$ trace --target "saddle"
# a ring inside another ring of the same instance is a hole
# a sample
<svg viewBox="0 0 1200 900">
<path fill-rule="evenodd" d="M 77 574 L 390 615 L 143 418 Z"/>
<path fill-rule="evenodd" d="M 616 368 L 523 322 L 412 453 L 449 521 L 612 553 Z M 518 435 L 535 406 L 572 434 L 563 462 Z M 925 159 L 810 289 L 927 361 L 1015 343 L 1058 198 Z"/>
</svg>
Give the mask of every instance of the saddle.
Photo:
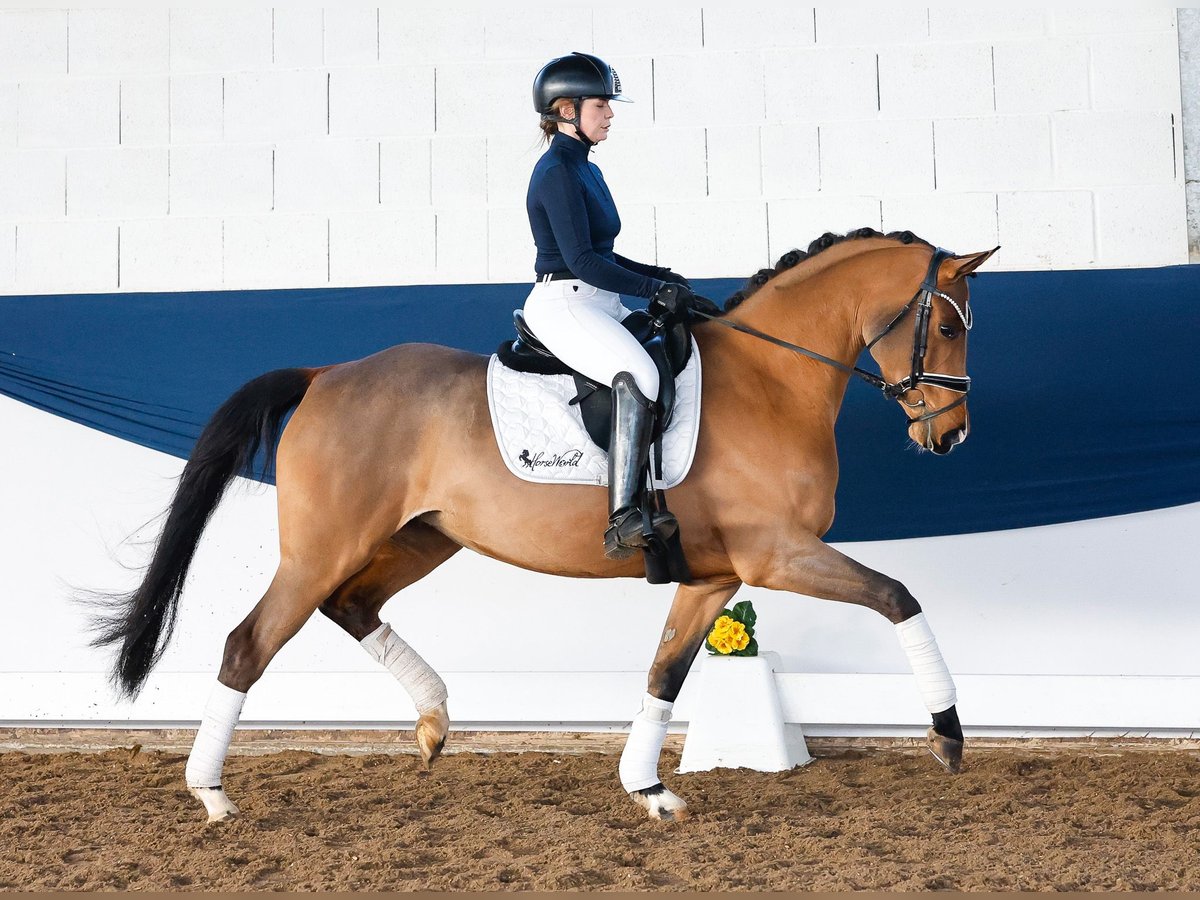
<svg viewBox="0 0 1200 900">
<path fill-rule="evenodd" d="M 611 434 L 611 386 L 599 383 L 571 369 L 544 346 L 528 326 L 521 310 L 516 310 L 513 315 L 518 338 L 502 343 L 496 352 L 501 364 L 517 371 L 548 375 L 572 375 L 576 386 L 576 396 L 569 402 L 578 406 L 588 435 L 596 445 L 607 452 Z M 631 312 L 621 323 L 642 345 L 659 371 L 660 383 L 654 440 L 658 441 L 669 425 L 675 402 L 675 379 L 691 359 L 692 345 L 688 325 L 682 318 L 665 314 L 656 318 L 645 310 Z"/>
<path fill-rule="evenodd" d="M 659 310 L 657 315 L 647 311 L 634 311 L 621 322 L 643 347 L 659 370 L 658 414 L 652 438 L 655 448 L 653 462 L 656 478 L 662 479 L 662 436 L 669 425 L 675 402 L 676 378 L 691 359 L 692 341 L 685 310 L 678 312 Z M 545 347 L 528 326 L 521 310 L 516 310 L 513 315 L 518 339 L 502 343 L 496 353 L 502 365 L 518 371 L 546 375 L 572 375 L 577 393 L 570 403 L 579 407 L 588 436 L 599 447 L 608 453 L 611 434 L 612 388 L 588 378 L 570 368 Z M 647 581 L 653 584 L 691 581 L 691 576 L 677 531 L 665 544 L 645 548 L 644 553 Z M 668 511 L 663 490 L 647 491 L 643 513 L 648 527 L 652 511 Z"/>
</svg>

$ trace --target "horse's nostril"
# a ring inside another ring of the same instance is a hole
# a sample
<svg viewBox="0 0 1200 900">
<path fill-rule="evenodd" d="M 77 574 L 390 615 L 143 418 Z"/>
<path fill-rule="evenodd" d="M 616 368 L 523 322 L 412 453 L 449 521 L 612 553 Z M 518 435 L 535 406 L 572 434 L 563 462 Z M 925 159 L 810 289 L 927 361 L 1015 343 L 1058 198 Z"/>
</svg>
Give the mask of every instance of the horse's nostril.
<svg viewBox="0 0 1200 900">
<path fill-rule="evenodd" d="M 966 435 L 966 429 L 960 428 L 949 433 L 945 436 L 942 443 L 945 448 L 945 452 L 948 452 L 956 446 L 965 441 Z"/>
</svg>

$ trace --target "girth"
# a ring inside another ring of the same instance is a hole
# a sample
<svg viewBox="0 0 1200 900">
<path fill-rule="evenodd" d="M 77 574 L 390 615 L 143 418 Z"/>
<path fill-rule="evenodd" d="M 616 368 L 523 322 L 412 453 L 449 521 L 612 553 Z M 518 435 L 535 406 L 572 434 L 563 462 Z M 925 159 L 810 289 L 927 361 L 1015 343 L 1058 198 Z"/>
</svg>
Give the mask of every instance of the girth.
<svg viewBox="0 0 1200 900">
<path fill-rule="evenodd" d="M 574 377 L 577 394 L 571 403 L 579 406 L 586 430 L 595 444 L 607 451 L 609 446 L 611 423 L 611 386 L 599 383 L 571 369 L 542 344 L 529 327 L 521 310 L 515 310 L 513 315 L 518 338 L 501 344 L 497 351 L 499 361 L 510 369 L 546 375 L 570 374 Z M 656 439 L 668 427 L 675 400 L 675 380 L 690 359 L 692 347 L 689 329 L 684 322 L 655 318 L 642 309 L 629 314 L 621 323 L 641 344 L 659 371 L 659 413 L 655 435 Z"/>
</svg>

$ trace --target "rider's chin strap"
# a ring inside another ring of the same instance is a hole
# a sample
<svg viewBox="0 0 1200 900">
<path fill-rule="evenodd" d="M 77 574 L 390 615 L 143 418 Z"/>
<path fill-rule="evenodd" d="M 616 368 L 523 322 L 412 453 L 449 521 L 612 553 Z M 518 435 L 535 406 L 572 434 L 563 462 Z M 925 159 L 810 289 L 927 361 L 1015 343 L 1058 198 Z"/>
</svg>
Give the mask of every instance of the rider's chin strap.
<svg viewBox="0 0 1200 900">
<path fill-rule="evenodd" d="M 576 115 L 571 120 L 557 115 L 544 115 L 545 120 L 571 124 L 575 129 L 576 134 L 589 150 L 596 144 L 591 140 L 583 130 L 581 124 L 582 107 L 584 98 L 580 97 L 572 100 Z"/>
</svg>

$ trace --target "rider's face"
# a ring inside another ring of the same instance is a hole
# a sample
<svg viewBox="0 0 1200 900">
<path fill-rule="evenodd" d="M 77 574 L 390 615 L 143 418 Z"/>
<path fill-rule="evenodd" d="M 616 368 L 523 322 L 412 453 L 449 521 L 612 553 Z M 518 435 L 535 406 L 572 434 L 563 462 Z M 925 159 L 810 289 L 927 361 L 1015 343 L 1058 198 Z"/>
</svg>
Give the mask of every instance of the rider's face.
<svg viewBox="0 0 1200 900">
<path fill-rule="evenodd" d="M 581 125 L 584 132 L 595 144 L 607 139 L 609 129 L 614 113 L 608 99 L 601 98 L 587 98 L 582 102 Z M 563 113 L 564 117 L 573 118 L 573 106 L 567 106 Z M 573 135 L 575 131 L 574 126 L 562 124 L 561 128 L 568 133 Z"/>
</svg>

